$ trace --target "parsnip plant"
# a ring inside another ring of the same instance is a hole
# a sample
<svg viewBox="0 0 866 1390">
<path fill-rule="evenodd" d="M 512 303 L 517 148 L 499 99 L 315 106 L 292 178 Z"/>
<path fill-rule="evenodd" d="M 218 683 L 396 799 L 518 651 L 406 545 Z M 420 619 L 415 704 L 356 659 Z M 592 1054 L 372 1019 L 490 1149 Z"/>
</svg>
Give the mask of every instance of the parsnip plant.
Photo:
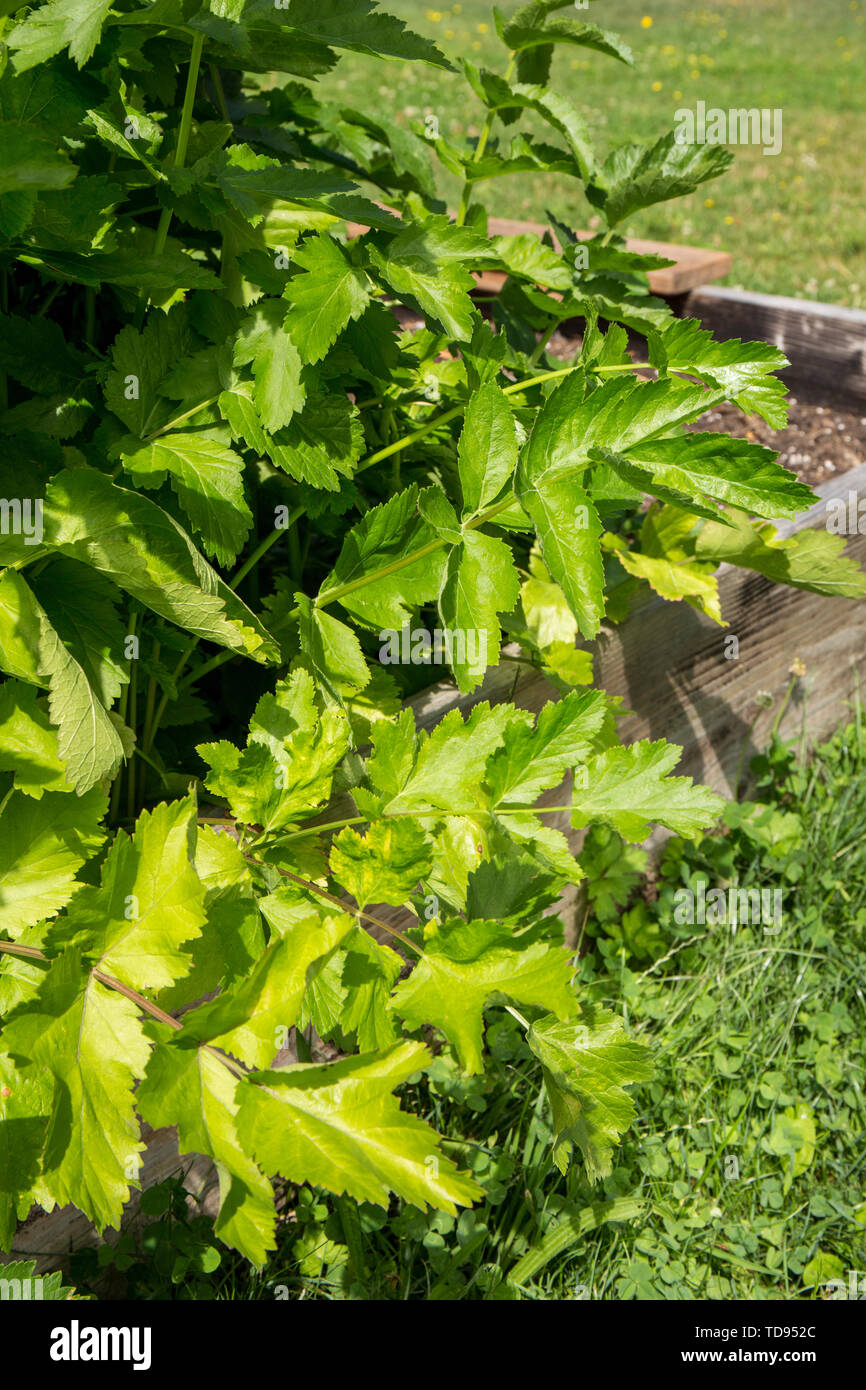
<svg viewBox="0 0 866 1390">
<path fill-rule="evenodd" d="M 0 511 L 0 1018 L 0 1237 L 5 1247 L 31 1204 L 75 1203 L 101 1228 L 118 1225 L 141 1164 L 141 1125 L 177 1126 L 181 1150 L 211 1156 L 220 1174 L 219 1235 L 260 1264 L 274 1240 L 273 1178 L 380 1203 L 471 1204 L 479 1190 L 394 1093 L 446 1045 L 468 1072 L 484 1068 L 484 1009 L 507 1007 L 521 1020 L 552 1109 L 557 1164 L 579 1155 L 591 1181 L 603 1176 L 634 1108 L 626 1086 L 649 1075 L 647 1054 L 614 1017 L 577 999 L 555 901 L 582 871 L 537 799 L 557 787 L 576 828 L 599 822 L 638 842 L 656 822 L 690 836 L 715 818 L 718 798 L 672 773 L 679 750 L 662 742 L 620 746 L 616 715 L 574 639 L 594 637 L 645 585 L 721 620 L 714 570 L 721 559 L 821 593 L 862 593 L 861 577 L 826 531 L 779 540 L 766 521 L 803 510 L 813 494 L 758 444 L 683 428 L 725 399 L 783 423 L 782 354 L 762 343 L 720 342 L 649 295 L 645 272 L 663 262 L 628 251 L 621 228 L 632 211 L 690 191 L 727 167 L 726 152 L 661 141 L 597 156 L 581 111 L 547 81 L 553 47 L 571 43 L 628 63 L 625 45 L 557 0 L 539 0 L 497 21 L 504 45 L 503 75 L 462 65 L 482 109 L 481 137 L 467 145 L 317 99 L 314 82 L 347 50 L 449 67 L 439 51 L 365 0 L 46 0 L 5 18 L 0 83 Z M 400 702 L 431 675 L 429 630 L 441 627 L 458 689 L 470 696 L 499 658 L 503 629 L 562 694 L 535 718 L 511 704 L 474 704 L 422 732 Z M 489 235 L 482 197 L 490 181 L 526 169 L 579 180 L 604 229 L 587 241 L 552 217 L 550 238 Z M 276 1053 L 310 1027 L 336 1047 L 336 1060 L 273 1068 Z M 586 329 L 576 361 L 551 361 L 545 347 L 558 323 L 578 317 Z M 493 268 L 507 276 L 486 317 L 472 275 Z M 436 192 L 439 164 L 462 181 L 454 220 Z M 381 921 L 381 904 L 405 908 L 405 929 Z M 629 355 L 627 329 L 647 339 L 645 359 Z M 422 665 L 394 665 L 407 640 Z M 400 307 L 423 322 L 401 329 Z"/>
</svg>

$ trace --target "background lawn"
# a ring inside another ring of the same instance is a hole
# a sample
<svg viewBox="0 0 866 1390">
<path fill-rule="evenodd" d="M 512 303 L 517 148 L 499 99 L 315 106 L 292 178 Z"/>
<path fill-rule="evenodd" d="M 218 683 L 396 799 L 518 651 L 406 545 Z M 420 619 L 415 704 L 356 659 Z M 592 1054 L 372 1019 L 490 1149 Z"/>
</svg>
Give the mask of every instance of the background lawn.
<svg viewBox="0 0 866 1390">
<path fill-rule="evenodd" d="M 636 52 L 634 69 L 592 51 L 559 46 L 552 84 L 583 108 L 602 151 L 624 140 L 650 141 L 673 126 L 675 110 L 704 100 L 708 106 L 783 108 L 785 141 L 778 157 L 765 157 L 760 147 L 739 147 L 734 169 L 690 197 L 640 214 L 628 225 L 631 234 L 725 248 L 735 259 L 729 283 L 749 289 L 864 307 L 866 303 L 866 230 L 863 215 L 863 151 L 866 146 L 866 103 L 863 70 L 866 59 L 866 0 L 736 0 L 701 6 L 683 0 L 596 0 L 579 16 L 620 33 Z M 455 139 L 478 134 L 481 109 L 461 75 L 347 55 L 320 87 L 343 105 L 371 106 L 402 122 L 437 114 L 443 132 Z M 414 0 L 388 0 L 384 6 L 436 41 L 454 59 L 464 56 L 502 72 L 505 58 L 487 0 L 468 0 L 436 9 Z M 579 225 L 592 226 L 592 213 L 577 186 L 564 178 L 525 175 L 481 185 L 488 208 L 499 215 L 541 220 L 546 205 L 563 216 Z M 446 176 L 442 190 L 454 206 L 456 182 Z M 503 0 L 499 8 L 511 15 L 518 7 L 514 0 Z"/>
</svg>

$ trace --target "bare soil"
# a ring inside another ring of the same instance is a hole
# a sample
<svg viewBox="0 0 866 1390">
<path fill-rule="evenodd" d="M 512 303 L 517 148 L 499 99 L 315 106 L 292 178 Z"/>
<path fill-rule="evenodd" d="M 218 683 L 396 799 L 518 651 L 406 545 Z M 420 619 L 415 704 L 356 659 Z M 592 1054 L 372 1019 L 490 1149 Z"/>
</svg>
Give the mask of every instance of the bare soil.
<svg viewBox="0 0 866 1390">
<path fill-rule="evenodd" d="M 797 474 L 813 488 L 828 481 L 835 475 L 852 470 L 866 461 L 866 401 L 860 414 L 827 401 L 819 404 L 789 395 L 789 423 L 784 430 L 774 431 L 758 417 L 745 415 L 732 405 L 724 404 L 708 412 L 691 428 L 709 432 L 722 432 L 762 444 L 778 452 L 778 462 Z"/>
</svg>

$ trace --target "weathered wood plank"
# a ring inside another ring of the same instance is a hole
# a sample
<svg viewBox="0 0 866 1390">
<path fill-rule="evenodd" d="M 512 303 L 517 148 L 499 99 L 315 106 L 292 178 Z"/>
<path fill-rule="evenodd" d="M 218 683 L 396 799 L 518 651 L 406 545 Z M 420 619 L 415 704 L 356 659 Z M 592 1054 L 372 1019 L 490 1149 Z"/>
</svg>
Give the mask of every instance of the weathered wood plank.
<svg viewBox="0 0 866 1390">
<path fill-rule="evenodd" d="M 708 286 L 687 296 L 683 309 L 685 315 L 697 318 L 720 338 L 741 337 L 765 340 L 780 348 L 791 361 L 791 367 L 781 374 L 789 387 L 818 397 L 824 390 L 862 407 L 866 401 L 866 312 L 803 300 L 739 291 L 724 287 Z"/>
</svg>

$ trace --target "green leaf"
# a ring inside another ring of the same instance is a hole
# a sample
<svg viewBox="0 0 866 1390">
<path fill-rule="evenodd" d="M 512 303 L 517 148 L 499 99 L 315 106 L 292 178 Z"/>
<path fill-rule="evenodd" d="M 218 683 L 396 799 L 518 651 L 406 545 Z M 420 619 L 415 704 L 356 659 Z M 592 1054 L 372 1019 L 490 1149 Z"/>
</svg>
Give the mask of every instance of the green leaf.
<svg viewBox="0 0 866 1390">
<path fill-rule="evenodd" d="M 510 275 L 534 285 L 541 285 L 546 288 L 560 291 L 569 296 L 574 287 L 574 273 L 562 257 L 536 235 L 529 233 L 524 233 L 516 236 L 498 236 L 492 240 L 501 261 Z M 551 309 L 557 307 L 551 303 Z"/>
<path fill-rule="evenodd" d="M 66 188 L 76 176 L 77 169 L 64 152 L 57 150 L 55 141 L 40 132 L 19 124 L 0 121 L 0 196 Z"/>
<path fill-rule="evenodd" d="M 0 686 L 0 771 L 14 773 L 14 788 L 39 800 L 46 791 L 73 791 L 65 776 L 65 764 L 59 757 L 57 731 L 50 726 L 45 700 L 40 700 L 36 688 L 11 679 Z"/>
<path fill-rule="evenodd" d="M 283 296 L 292 304 L 284 323 L 304 362 L 315 363 L 322 359 L 349 322 L 358 318 L 365 310 L 370 300 L 369 282 L 364 272 L 351 265 L 341 247 L 328 234 L 321 234 L 304 242 L 295 252 L 293 260 L 306 273 L 294 277 L 287 286 Z"/>
<path fill-rule="evenodd" d="M 10 1250 L 18 1226 L 19 1204 L 27 1209 L 36 1201 L 41 1169 L 40 1162 L 52 1100 L 54 1080 L 49 1073 L 32 1065 L 17 1066 L 10 1057 L 0 1052 L 0 1249 Z M 16 1263 L 10 1262 L 3 1265 L 4 1278 L 14 1277 Z"/>
<path fill-rule="evenodd" d="M 28 319 L 10 314 L 0 316 L 0 367 L 10 376 L 35 392 L 46 394 L 74 391 L 80 384 L 87 359 L 68 344 L 59 325 L 50 319 L 39 317 Z M 3 138 L 0 126 L 0 143 Z"/>
<path fill-rule="evenodd" d="M 177 1043 L 180 1047 L 209 1041 L 251 1066 L 266 1068 L 271 1064 L 289 1029 L 297 1022 L 308 980 L 309 966 L 333 949 L 354 925 L 350 914 L 330 915 L 323 918 L 310 909 L 306 918 L 292 923 L 283 935 L 273 940 L 248 974 L 227 988 L 214 1000 L 200 1006 L 186 1015 Z"/>
<path fill-rule="evenodd" d="M 678 834 L 693 838 L 717 818 L 724 806 L 723 800 L 701 785 L 694 785 L 691 778 L 667 776 L 678 761 L 682 751 L 677 745 L 659 741 L 642 740 L 627 747 L 613 746 L 587 762 L 585 779 L 575 784 L 572 824 L 579 829 L 594 821 L 602 821 L 610 825 L 627 840 L 637 843 L 648 837 L 653 823 L 665 826 Z"/>
<path fill-rule="evenodd" d="M 685 372 L 698 376 L 709 385 L 721 387 L 733 401 L 745 411 L 758 414 L 774 429 L 784 428 L 787 422 L 786 385 L 770 374 L 791 365 L 781 350 L 765 342 L 744 342 L 736 338 L 720 343 L 694 319 L 672 319 L 663 332 L 662 339 L 668 370 Z"/>
<path fill-rule="evenodd" d="M 586 191 L 590 201 L 602 210 L 609 227 L 614 226 L 639 209 L 693 192 L 700 184 L 725 172 L 734 160 L 732 152 L 717 146 L 680 144 L 674 132 L 670 132 L 651 146 L 628 144 L 616 148 L 599 171 L 595 184 Z"/>
<path fill-rule="evenodd" d="M 364 435 L 359 413 L 345 395 L 332 392 L 310 391 L 300 412 L 294 415 L 289 424 L 265 441 L 265 451 L 274 463 L 302 483 L 331 491 L 339 491 L 341 476 L 350 477 L 363 451 Z"/>
<path fill-rule="evenodd" d="M 494 142 L 488 142 L 487 150 L 482 158 L 466 164 L 464 168 L 465 176 L 472 183 L 494 178 L 527 172 L 554 174 L 561 174 L 575 178 L 581 178 L 580 166 L 571 154 L 559 147 L 519 134 L 511 142 L 510 146 L 500 152 Z"/>
<path fill-rule="evenodd" d="M 266 455 L 271 447 L 271 441 L 264 429 L 253 401 L 253 383 L 245 381 L 234 381 L 230 388 L 221 392 L 218 399 L 220 413 L 229 426 L 234 439 L 247 445 L 261 456 Z"/>
<path fill-rule="evenodd" d="M 295 34 L 339 48 L 349 49 L 376 57 L 396 58 L 423 61 L 440 68 L 450 69 L 451 65 L 431 42 L 407 29 L 403 20 L 375 10 L 376 0 L 291 0 L 287 13 L 278 17 Z M 266 0 L 260 0 L 253 10 L 267 10 L 272 14 Z"/>
<path fill-rule="evenodd" d="M 401 1042 L 383 1052 L 349 1057 L 324 1065 L 298 1065 L 260 1074 L 241 1088 L 238 1127 L 242 1140 L 263 1167 L 291 1181 L 312 1182 L 338 1195 L 345 1193 L 356 1199 L 387 1207 L 390 1191 L 424 1210 L 431 1206 L 455 1214 L 456 1204 L 471 1205 L 483 1190 L 439 1151 L 435 1134 L 424 1122 L 401 1110 L 390 1090 L 426 1066 L 430 1055 L 421 1043 Z"/>
<path fill-rule="evenodd" d="M 162 804 L 140 814 L 132 837 L 119 829 L 103 864 L 100 888 L 88 886 L 81 892 L 62 923 L 60 934 L 98 962 L 99 968 L 137 990 L 163 990 L 188 973 L 191 961 L 182 947 L 190 939 L 199 936 L 206 921 L 203 888 L 193 865 L 196 827 L 196 806 L 192 796 L 182 800 Z"/>
<path fill-rule="evenodd" d="M 398 632 L 411 617 L 411 609 L 435 598 L 439 592 L 445 557 L 443 551 L 435 550 L 412 561 L 412 556 L 436 539 L 434 530 L 417 514 L 418 490 L 413 486 L 393 496 L 381 506 L 370 508 L 346 536 L 336 563 L 320 589 L 319 600 L 326 599 L 331 591 L 352 585 L 352 592 L 340 594 L 340 604 L 367 626 Z"/>
<path fill-rule="evenodd" d="M 79 885 L 76 881 L 76 871 L 96 853 L 105 836 L 99 823 L 107 808 L 106 798 L 97 788 L 79 798 L 48 790 L 39 800 L 14 790 L 0 813 L 0 927 L 16 939 L 24 928 L 53 916 L 71 900 Z"/>
<path fill-rule="evenodd" d="M 404 964 L 402 957 L 388 947 L 376 941 L 361 926 L 356 926 L 343 943 L 346 948 L 343 963 L 342 983 L 347 993 L 341 1021 L 344 1032 L 356 1032 L 358 1049 L 363 1052 L 386 1047 L 396 1040 L 398 1031 L 390 1000 L 391 992 Z"/>
<path fill-rule="evenodd" d="M 776 463 L 777 453 L 756 443 L 716 433 L 689 433 L 678 437 L 650 440 L 636 444 L 621 454 L 605 448 L 590 449 L 590 457 L 608 463 L 616 470 L 621 466 L 628 481 L 640 480 L 647 491 L 682 501 L 686 508 L 706 497 L 766 517 L 794 517 L 817 499 L 809 486 L 801 482 L 794 473 Z"/>
<path fill-rule="evenodd" d="M 436 321 L 450 337 L 463 341 L 471 340 L 477 313 L 468 295 L 475 283 L 466 265 L 490 257 L 488 242 L 472 230 L 458 227 L 441 214 L 411 225 L 388 241 L 368 239 L 371 265 L 399 297 L 406 297 L 418 304 L 424 313 Z"/>
<path fill-rule="evenodd" d="M 546 86 L 530 84 L 516 84 L 511 88 L 512 96 L 517 98 L 515 105 L 521 107 L 525 106 L 536 112 L 565 138 L 574 156 L 582 179 L 588 182 L 596 173 L 597 163 L 587 125 L 581 113 L 565 96 Z M 624 53 L 630 52 L 623 46 Z M 604 32 L 596 30 L 597 35 Z"/>
<path fill-rule="evenodd" d="M 516 605 L 519 594 L 519 580 L 510 548 L 504 541 L 475 530 L 464 532 L 462 544 L 451 550 L 438 608 L 448 636 L 449 659 L 459 689 L 465 693 L 481 684 L 488 667 L 498 664 L 500 644 L 499 612 L 509 613 Z"/>
<path fill-rule="evenodd" d="M 73 1203 L 101 1229 L 119 1226 L 143 1148 L 134 1106 L 133 1085 L 143 1076 L 150 1050 L 134 1003 L 100 983 L 83 964 L 79 952 L 72 946 L 53 963 L 35 997 L 5 1025 L 4 1044 L 12 1054 L 23 1054 L 57 1078 L 43 1161 L 42 1185 L 58 1205 Z"/>
<path fill-rule="evenodd" d="M 199 636 L 233 650 L 240 650 L 261 663 L 275 659 L 279 653 L 275 643 L 260 622 L 206 562 L 177 523 L 153 502 L 131 491 L 117 487 L 111 479 L 91 468 L 66 470 L 54 478 L 46 494 L 46 540 L 67 554 L 100 571 L 159 615 Z"/>
<path fill-rule="evenodd" d="M 607 705 L 603 691 L 570 691 L 562 700 L 545 705 L 539 713 L 534 726 L 530 717 L 515 719 L 509 729 L 505 745 L 494 754 L 488 766 L 487 779 L 493 802 L 496 806 L 514 804 L 523 805 L 534 802 L 543 791 L 559 785 L 567 771 L 586 760 L 591 752 L 594 739 L 603 726 Z"/>
<path fill-rule="evenodd" d="M 554 43 L 568 43 L 589 48 L 628 63 L 633 61 L 631 50 L 617 35 L 574 18 L 554 16 L 552 6 L 544 12 L 538 3 L 524 6 L 508 19 L 498 10 L 494 10 L 500 35 L 510 50 L 518 52 L 540 46 L 546 47 Z M 555 8 L 565 8 L 563 4 Z"/>
<path fill-rule="evenodd" d="M 369 685 L 371 674 L 357 637 L 352 629 L 312 603 L 305 595 L 298 593 L 296 597 L 299 614 L 299 637 L 302 652 L 308 659 L 318 682 L 341 705 Z"/>
<path fill-rule="evenodd" d="M 77 661 L 102 704 L 109 708 L 129 681 L 128 664 L 124 657 L 124 645 L 127 634 L 117 612 L 117 590 L 99 574 L 74 560 L 55 555 L 48 565 L 33 578 L 33 590 L 57 635 Z"/>
<path fill-rule="evenodd" d="M 518 473 L 517 492 L 521 504 L 534 523 L 545 564 L 553 578 L 560 586 L 584 636 L 591 638 L 598 634 L 604 614 L 604 576 L 599 543 L 603 528 L 591 499 L 574 477 L 543 473 L 532 476 L 532 455 L 523 455 Z"/>
<path fill-rule="evenodd" d="M 204 910 L 207 920 L 201 934 L 183 945 L 190 958 L 190 971 L 158 995 L 159 1005 L 169 1011 L 203 998 L 223 984 L 245 976 L 264 949 L 265 940 L 250 870 L 237 842 L 230 833 L 207 825 L 199 825 L 196 838 L 194 868 L 204 890 Z"/>
<path fill-rule="evenodd" d="M 202 1154 L 214 1160 L 219 1178 L 219 1209 L 214 1228 L 215 1234 L 259 1266 L 264 1265 L 268 1251 L 275 1247 L 273 1191 L 270 1183 L 246 1152 L 237 1134 L 237 1080 L 220 1060 L 203 1048 L 186 1049 L 160 1042 L 154 1049 L 136 1098 L 143 1120 L 155 1128 L 177 1125 L 179 1153 Z"/>
<path fill-rule="evenodd" d="M 123 467 L 139 485 L 148 488 L 159 486 L 168 474 L 182 507 L 201 536 L 205 550 L 223 565 L 231 565 L 242 547 L 252 525 L 253 518 L 244 494 L 243 477 L 244 461 L 215 434 L 204 432 L 171 432 L 130 452 L 122 450 Z"/>
<path fill-rule="evenodd" d="M 4 671 L 26 682 L 39 686 L 47 686 L 47 679 L 39 670 L 39 645 L 42 610 L 22 575 L 11 569 L 6 569 L 0 578 L 0 665 Z"/>
<path fill-rule="evenodd" d="M 47 677 L 49 688 L 49 708 L 51 723 L 58 727 L 58 755 L 66 764 L 66 775 L 80 796 L 100 780 L 113 778 L 125 753 L 129 751 L 115 723 L 91 684 L 83 667 L 60 639 L 44 612 L 40 610 L 39 664 L 41 674 Z"/>
<path fill-rule="evenodd" d="M 284 325 L 285 307 L 283 301 L 268 299 L 256 304 L 241 329 L 235 346 L 234 361 L 237 366 L 252 364 L 254 383 L 253 399 L 262 422 L 267 430 L 274 432 L 288 424 L 294 414 L 304 407 L 305 389 L 301 379 L 302 363 L 298 350 Z"/>
<path fill-rule="evenodd" d="M 103 24 L 111 7 L 111 0 L 49 0 L 48 3 L 33 11 L 8 34 L 8 42 L 16 56 L 14 60 L 15 71 L 19 73 L 46 61 L 68 46 L 70 56 L 80 68 L 90 58 L 99 39 Z"/>
<path fill-rule="evenodd" d="M 655 592 L 668 601 L 685 601 L 709 616 L 720 625 L 725 625 L 721 613 L 718 583 L 713 562 L 698 562 L 686 556 L 655 554 L 630 549 L 620 537 L 609 541 L 617 559 L 629 575 L 646 581 Z"/>
<path fill-rule="evenodd" d="M 208 918 L 201 934 L 186 943 L 184 949 L 189 952 L 189 972 L 157 996 L 161 1007 L 170 1011 L 192 1002 L 245 975 L 264 950 L 264 933 L 250 869 L 234 837 L 220 828 L 200 825 L 196 839 L 195 870 L 204 891 L 204 914 Z"/>
<path fill-rule="evenodd" d="M 169 313 L 151 314 L 142 330 L 138 331 L 131 325 L 124 327 L 115 337 L 111 350 L 112 370 L 107 374 L 104 388 L 106 404 L 127 426 L 132 433 L 142 439 L 165 426 L 177 412 L 177 408 L 161 394 L 160 388 L 178 362 L 191 352 L 194 342 L 183 306 L 177 306 Z"/>
<path fill-rule="evenodd" d="M 855 561 L 844 555 L 845 537 L 826 529 L 802 530 L 782 539 L 768 523 L 754 525 L 741 513 L 727 512 L 727 526 L 710 522 L 704 525 L 697 539 L 695 551 L 697 559 L 740 566 L 757 572 L 776 582 L 818 593 L 856 598 L 866 592 L 866 577 Z"/>
<path fill-rule="evenodd" d="M 584 1004 L 578 1020 L 565 1022 L 547 1017 L 530 1027 L 527 1042 L 542 1063 L 546 1090 L 551 1105 L 555 1132 L 554 1159 L 561 1171 L 566 1173 L 573 1145 L 580 1149 L 590 1183 L 610 1175 L 612 1150 L 635 1116 L 635 1103 L 623 1087 L 652 1078 L 653 1068 L 648 1048 L 625 1037 L 622 1019 L 597 1005 Z"/>
<path fill-rule="evenodd" d="M 531 1247 L 523 1257 L 512 1267 L 507 1276 L 507 1284 L 516 1289 L 526 1285 L 542 1269 L 578 1243 L 587 1232 L 597 1229 L 607 1222 L 633 1222 L 643 1215 L 645 1209 L 641 1202 L 629 1196 L 605 1202 L 596 1202 L 577 1211 L 572 1210 L 561 1220 L 555 1220 L 548 1228 L 542 1240 Z"/>
<path fill-rule="evenodd" d="M 498 383 L 488 382 L 472 395 L 465 414 L 464 424 L 458 444 L 459 473 L 464 505 L 464 516 L 476 515 L 490 505 L 513 475 L 517 466 L 518 448 L 515 421 L 507 398 Z"/>
<path fill-rule="evenodd" d="M 583 178 L 588 181 L 596 169 L 596 162 L 585 120 L 579 111 L 567 98 L 549 87 L 532 83 L 511 84 L 498 75 L 464 60 L 463 64 L 467 77 L 477 94 L 490 110 L 501 113 L 505 120 L 515 118 L 520 110 L 533 110 L 565 137 L 571 148 Z M 494 244 L 499 248 L 502 242 L 519 241 L 530 252 L 533 241 L 537 247 L 542 245 L 537 237 L 523 236 L 516 238 L 494 238 Z M 556 287 L 570 289 L 571 281 L 570 275 L 567 283 Z M 544 248 L 550 258 L 555 256 L 548 246 Z"/>
<path fill-rule="evenodd" d="M 488 1003 L 509 1000 L 517 1004 L 539 1006 L 567 1019 L 578 1009 L 571 985 L 572 965 L 568 952 L 560 946 L 514 934 L 509 926 L 496 922 L 454 920 L 439 925 L 433 924 L 426 930 L 424 954 L 408 978 L 394 990 L 393 1006 L 411 1029 L 433 1023 L 454 1044 L 464 1070 L 473 1074 L 483 1070 L 482 1037 L 484 1008 Z"/>
<path fill-rule="evenodd" d="M 361 908 L 380 903 L 398 906 L 408 901 L 417 890 L 419 882 L 428 876 L 433 861 L 428 834 L 410 818 L 392 821 L 380 821 L 372 824 L 363 837 L 350 827 L 344 828 L 332 841 L 329 864 L 331 874 L 343 888 L 353 896 Z"/>
<path fill-rule="evenodd" d="M 40 268 L 53 279 L 59 278 L 95 287 L 106 284 L 148 293 L 152 296 L 172 296 L 185 289 L 216 289 L 219 283 L 215 275 L 200 261 L 185 253 L 170 236 L 161 254 L 155 254 L 153 249 L 154 231 L 146 228 L 131 228 L 116 234 L 117 249 L 109 252 L 98 251 L 83 255 L 78 252 L 53 250 L 42 252 L 36 248 L 22 257 L 27 263 Z"/>
<path fill-rule="evenodd" d="M 458 709 L 450 710 L 429 734 L 424 730 L 416 735 L 413 713 L 406 709 L 397 721 L 374 731 L 374 755 L 367 762 L 367 774 L 376 793 L 381 814 L 390 815 L 401 813 L 429 815 L 433 809 L 453 814 L 472 813 L 487 803 L 481 787 L 491 752 L 502 746 L 512 713 L 507 707 L 491 707 L 485 702 L 476 706 L 465 721 Z"/>
<path fill-rule="evenodd" d="M 273 202 L 308 200 L 315 206 L 326 206 L 328 196 L 348 192 L 357 186 L 336 172 L 296 168 L 292 165 L 253 151 L 248 145 L 236 144 L 215 154 L 206 164 L 206 173 L 212 177 L 227 200 L 244 218 L 255 222 Z"/>
<path fill-rule="evenodd" d="M 308 817 L 330 798 L 333 773 L 349 747 L 348 719 L 342 710 L 331 707 L 320 714 L 315 705 L 313 681 L 307 671 L 297 670 L 287 680 L 278 683 L 274 692 L 261 696 L 250 722 L 250 738 L 243 752 L 226 742 L 199 745 L 197 751 L 212 769 L 205 784 L 218 795 L 228 799 L 237 818 L 247 824 L 259 824 L 273 831 L 294 819 Z"/>
</svg>

